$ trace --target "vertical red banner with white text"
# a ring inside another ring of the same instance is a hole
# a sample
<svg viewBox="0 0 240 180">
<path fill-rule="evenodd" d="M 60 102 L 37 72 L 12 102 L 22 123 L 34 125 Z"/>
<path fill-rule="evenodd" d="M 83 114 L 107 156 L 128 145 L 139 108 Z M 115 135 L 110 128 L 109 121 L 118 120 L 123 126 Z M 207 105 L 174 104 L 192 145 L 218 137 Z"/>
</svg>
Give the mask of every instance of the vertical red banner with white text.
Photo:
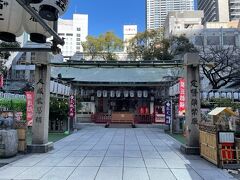
<svg viewBox="0 0 240 180">
<path fill-rule="evenodd" d="M 4 79 L 2 74 L 0 74 L 0 88 L 3 88 L 4 84 Z"/>
<path fill-rule="evenodd" d="M 186 104 L 185 100 L 186 102 L 185 97 L 185 81 L 182 77 L 182 79 L 180 79 L 179 84 L 179 92 L 180 90 L 179 99 L 179 106 L 178 110 L 179 116 L 183 116 L 185 112 L 186 108 L 185 110 L 185 102 Z"/>
<path fill-rule="evenodd" d="M 75 115 L 75 96 L 74 95 L 70 95 L 69 110 L 69 115 L 70 119 L 74 119 Z"/>
<path fill-rule="evenodd" d="M 26 98 L 26 116 L 27 124 L 28 126 L 32 126 L 33 122 L 34 105 L 34 92 L 30 91 L 26 91 L 28 92 L 25 92 Z"/>
</svg>

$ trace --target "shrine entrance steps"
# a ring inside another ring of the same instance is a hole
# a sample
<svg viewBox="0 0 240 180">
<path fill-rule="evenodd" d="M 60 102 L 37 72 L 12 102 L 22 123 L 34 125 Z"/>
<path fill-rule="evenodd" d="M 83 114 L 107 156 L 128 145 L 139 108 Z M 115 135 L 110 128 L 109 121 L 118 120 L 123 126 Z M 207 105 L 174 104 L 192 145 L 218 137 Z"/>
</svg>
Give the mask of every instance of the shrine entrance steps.
<svg viewBox="0 0 240 180">
<path fill-rule="evenodd" d="M 112 123 L 108 124 L 104 127 L 109 128 L 132 128 L 136 127 L 132 124 L 120 123 Z"/>
</svg>

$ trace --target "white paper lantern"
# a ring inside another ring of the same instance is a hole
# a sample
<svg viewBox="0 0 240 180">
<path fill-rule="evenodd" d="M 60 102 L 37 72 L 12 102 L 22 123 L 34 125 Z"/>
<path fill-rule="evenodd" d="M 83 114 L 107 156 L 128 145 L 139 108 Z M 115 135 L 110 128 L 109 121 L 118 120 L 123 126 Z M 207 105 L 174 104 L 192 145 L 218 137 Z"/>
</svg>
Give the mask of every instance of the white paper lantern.
<svg viewBox="0 0 240 180">
<path fill-rule="evenodd" d="M 219 92 L 215 92 L 215 98 L 219 98 L 220 96 Z"/>
<path fill-rule="evenodd" d="M 124 93 L 124 97 L 128 97 L 129 95 L 129 91 L 125 90 Z"/>
<path fill-rule="evenodd" d="M 239 99 L 239 94 L 236 92 L 234 92 L 233 97 L 234 95 L 234 99 L 237 99 L 235 100 Z"/>
<path fill-rule="evenodd" d="M 107 91 L 105 89 L 103 92 L 103 97 L 107 97 Z"/>
<path fill-rule="evenodd" d="M 137 95 L 139 98 L 142 97 L 142 91 L 137 91 Z"/>
<path fill-rule="evenodd" d="M 214 97 L 214 93 L 212 92 L 209 93 L 209 98 L 213 98 Z"/>
<path fill-rule="evenodd" d="M 51 35 L 38 23 L 36 19 L 27 12 L 25 12 L 23 17 L 24 21 L 23 23 L 24 29 L 29 35 L 30 33 L 30 39 L 32 42 L 41 43 L 46 43 L 46 39 L 51 37 Z M 31 5 L 33 9 L 37 12 L 39 11 L 39 5 Z M 51 21 L 45 21 L 52 29 L 53 27 L 53 22 Z"/>
<path fill-rule="evenodd" d="M 232 98 L 232 93 L 230 92 L 227 93 L 227 98 L 231 98 L 230 99 Z"/>
<path fill-rule="evenodd" d="M 134 91 L 132 89 L 130 92 L 130 97 L 132 97 L 133 99 L 134 95 Z"/>
<path fill-rule="evenodd" d="M 23 9 L 18 3 L 16 0 L 1 0 L 0 3 L 0 40 L 2 40 L 8 42 L 12 42 L 16 41 L 16 37 L 17 37 L 23 34 L 23 28 L 22 24 L 23 20 L 23 14 L 24 10 Z"/>
<path fill-rule="evenodd" d="M 115 91 L 113 90 L 111 91 L 110 92 L 110 97 L 115 97 Z"/>
<path fill-rule="evenodd" d="M 121 97 L 121 91 L 117 90 L 116 93 L 116 97 Z"/>
<path fill-rule="evenodd" d="M 221 92 L 221 97 L 223 98 L 227 98 L 227 96 L 226 92 Z"/>
<path fill-rule="evenodd" d="M 103 91 L 99 90 L 97 92 L 97 97 L 101 97 L 102 96 L 102 92 Z"/>
<path fill-rule="evenodd" d="M 57 21 L 59 15 L 63 15 L 65 13 L 67 9 L 69 4 L 69 0 L 43 0 L 40 4 L 39 14 L 42 18 L 47 20 L 50 21 Z"/>
<path fill-rule="evenodd" d="M 207 98 L 208 93 L 207 92 L 203 92 L 201 93 L 202 99 L 206 100 Z"/>
<path fill-rule="evenodd" d="M 57 83 L 56 82 L 52 82 L 54 83 L 53 86 L 53 93 L 57 93 Z"/>
<path fill-rule="evenodd" d="M 54 91 L 54 81 L 50 81 L 50 92 L 53 93 Z"/>
<path fill-rule="evenodd" d="M 148 92 L 149 91 L 145 90 L 143 92 L 143 97 L 146 98 L 148 97 Z"/>
</svg>

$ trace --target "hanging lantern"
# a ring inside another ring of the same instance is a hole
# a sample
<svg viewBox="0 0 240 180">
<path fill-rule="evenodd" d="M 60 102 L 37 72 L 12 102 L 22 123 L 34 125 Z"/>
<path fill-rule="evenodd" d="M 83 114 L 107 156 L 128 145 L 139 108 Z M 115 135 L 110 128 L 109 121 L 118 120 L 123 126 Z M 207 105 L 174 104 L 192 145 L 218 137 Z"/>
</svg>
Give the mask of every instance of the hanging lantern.
<svg viewBox="0 0 240 180">
<path fill-rule="evenodd" d="M 116 93 L 116 97 L 121 97 L 121 91 L 117 90 Z"/>
<path fill-rule="evenodd" d="M 142 96 L 142 91 L 138 91 L 137 94 L 137 95 L 140 99 Z"/>
<path fill-rule="evenodd" d="M 105 89 L 103 92 L 103 97 L 107 97 L 107 91 Z"/>
<path fill-rule="evenodd" d="M 27 33 L 30 34 L 30 39 L 32 42 L 41 43 L 46 43 L 46 39 L 51 37 L 51 35 L 39 24 L 35 18 L 31 16 L 28 12 L 25 12 L 24 15 L 24 28 Z M 33 9 L 38 13 L 39 5 L 31 5 Z M 53 22 L 49 21 L 45 21 L 52 29 L 53 27 Z"/>
<path fill-rule="evenodd" d="M 134 95 L 134 91 L 132 89 L 130 92 L 130 97 L 132 97 L 133 99 Z"/>
<path fill-rule="evenodd" d="M 17 1 L 9 0 L 0 0 L 0 40 L 2 40 L 8 42 L 15 42 L 17 37 L 23 34 L 23 29 L 22 25 L 23 17 L 23 12 L 24 12 L 23 8 L 19 5 Z"/>
<path fill-rule="evenodd" d="M 146 98 L 148 97 L 148 92 L 149 91 L 145 90 L 143 92 L 143 97 Z"/>
<path fill-rule="evenodd" d="M 124 92 L 124 97 L 126 97 L 126 99 L 129 95 L 129 93 L 126 89 Z"/>
<path fill-rule="evenodd" d="M 97 92 L 97 97 L 101 97 L 102 96 L 102 92 L 103 91 L 99 90 Z"/>
<path fill-rule="evenodd" d="M 42 3 L 40 3 L 39 15 L 44 19 L 45 19 L 49 21 L 57 21 L 59 16 L 59 15 L 63 15 L 66 11 L 68 7 L 69 3 L 69 0 L 43 0 Z"/>
<path fill-rule="evenodd" d="M 220 98 L 220 96 L 219 92 L 215 92 L 215 98 Z"/>
<path fill-rule="evenodd" d="M 53 92 L 54 90 L 53 91 L 54 87 L 54 81 L 50 81 L 50 92 Z"/>
<path fill-rule="evenodd" d="M 115 92 L 116 91 L 112 90 L 110 92 L 110 97 L 115 97 Z"/>
</svg>

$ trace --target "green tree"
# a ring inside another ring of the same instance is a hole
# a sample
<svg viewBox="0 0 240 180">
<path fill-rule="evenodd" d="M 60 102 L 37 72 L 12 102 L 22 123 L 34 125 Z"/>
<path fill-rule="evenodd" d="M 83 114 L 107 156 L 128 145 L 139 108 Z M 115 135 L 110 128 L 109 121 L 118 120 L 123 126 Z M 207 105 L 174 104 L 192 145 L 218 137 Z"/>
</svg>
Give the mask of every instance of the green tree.
<svg viewBox="0 0 240 180">
<path fill-rule="evenodd" d="M 105 34 L 101 35 L 100 34 L 99 40 L 103 51 L 101 53 L 102 58 L 105 60 L 117 60 L 117 58 L 115 52 L 120 51 L 123 49 L 123 41 L 119 38 L 112 32 L 106 32 Z"/>
<path fill-rule="evenodd" d="M 130 40 L 130 44 L 128 50 L 129 57 L 136 60 L 136 59 L 145 60 L 170 60 L 177 56 L 181 55 L 182 56 L 187 52 L 197 52 L 197 51 L 193 44 L 184 36 L 174 36 L 169 39 L 164 38 L 164 34 L 162 29 L 157 29 L 159 30 L 146 30 L 148 31 L 138 33 L 134 38 Z"/>
<path fill-rule="evenodd" d="M 148 31 L 138 33 L 134 38 L 130 40 L 128 50 L 128 54 L 131 59 L 137 60 L 168 60 L 173 58 L 169 52 L 168 50 L 170 45 L 169 41 L 163 37 L 163 33 L 162 29 L 157 29 L 159 30 L 146 30 Z"/>
<path fill-rule="evenodd" d="M 120 51 L 123 49 L 123 41 L 119 38 L 112 32 L 106 32 L 106 33 L 101 35 L 97 37 L 88 36 L 87 39 L 87 41 L 82 44 L 85 52 L 90 56 L 92 60 L 98 58 L 96 57 L 100 57 L 105 60 L 117 60 L 117 58 L 115 52 Z"/>
<path fill-rule="evenodd" d="M 101 44 L 99 40 L 99 38 L 96 38 L 92 36 L 87 36 L 86 41 L 87 42 L 83 42 L 82 45 L 84 50 L 87 54 L 88 55 L 91 57 L 91 60 L 96 59 L 99 55 L 102 50 Z"/>
</svg>

